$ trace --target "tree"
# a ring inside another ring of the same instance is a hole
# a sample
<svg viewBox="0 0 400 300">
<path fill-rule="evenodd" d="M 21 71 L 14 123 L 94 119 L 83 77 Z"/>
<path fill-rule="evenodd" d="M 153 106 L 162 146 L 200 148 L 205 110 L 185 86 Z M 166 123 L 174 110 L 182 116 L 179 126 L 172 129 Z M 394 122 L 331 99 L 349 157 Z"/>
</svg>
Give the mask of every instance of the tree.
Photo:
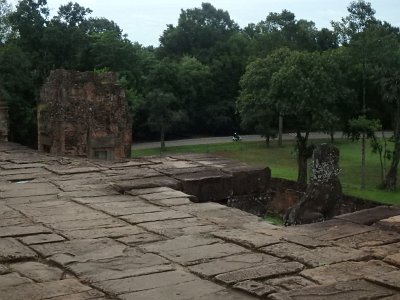
<svg viewBox="0 0 400 300">
<path fill-rule="evenodd" d="M 46 0 L 23 0 L 19 1 L 15 11 L 10 14 L 9 18 L 12 29 L 16 31 L 19 35 L 18 42 L 24 49 L 34 54 L 39 54 L 42 50 L 40 42 L 42 38 L 45 27 L 48 21 L 49 11 Z"/>
<path fill-rule="evenodd" d="M 185 55 L 193 55 L 202 62 L 209 62 L 213 51 L 213 47 L 219 43 L 227 40 L 233 32 L 239 32 L 239 27 L 230 17 L 228 12 L 216 8 L 209 3 L 202 3 L 201 8 L 182 10 L 178 22 L 178 26 L 168 25 L 160 39 L 160 51 L 165 56 L 172 56 L 179 57 Z"/>
<path fill-rule="evenodd" d="M 361 166 L 361 189 L 365 189 L 366 185 L 365 183 L 366 181 L 365 176 L 366 178 L 365 165 L 365 155 L 366 149 L 365 140 L 369 138 L 370 139 L 376 142 L 375 132 L 381 130 L 381 125 L 379 120 L 373 120 L 369 119 L 365 116 L 361 116 L 355 119 L 349 121 L 349 126 L 350 132 L 349 134 L 353 140 L 358 140 L 362 137 L 362 156 L 361 161 L 362 159 Z"/>
<path fill-rule="evenodd" d="M 36 144 L 37 129 L 36 131 L 36 106 L 33 82 L 30 73 L 31 67 L 31 63 L 28 56 L 23 52 L 21 48 L 14 44 L 8 44 L 0 47 L 0 97 L 7 101 L 9 108 L 9 125 L 10 133 L 9 140 L 33 146 Z"/>
<path fill-rule="evenodd" d="M 207 90 L 207 94 L 203 99 L 208 105 L 201 103 L 197 105 L 205 108 L 201 113 L 207 116 L 205 124 L 196 124 L 196 131 L 218 134 L 232 133 L 233 128 L 238 126 L 238 121 L 235 115 L 235 105 L 234 100 L 238 94 L 238 83 L 247 62 L 247 39 L 239 33 L 239 27 L 230 17 L 228 12 L 214 7 L 209 3 L 202 3 L 200 8 L 181 10 L 177 26 L 169 25 L 160 38 L 160 46 L 157 52 L 159 57 L 173 59 L 177 61 L 186 56 L 192 57 L 208 67 L 210 72 L 210 86 Z"/>
<path fill-rule="evenodd" d="M 289 49 L 283 48 L 276 51 L 265 59 L 257 59 L 248 65 L 245 72 L 240 81 L 241 90 L 237 102 L 237 108 L 240 114 L 242 121 L 242 126 L 246 129 L 257 129 L 257 132 L 266 136 L 266 141 L 268 141 L 268 136 L 274 134 L 274 130 L 273 121 L 277 119 L 282 113 L 275 106 L 271 105 L 270 96 L 270 87 L 273 74 L 277 72 L 283 65 L 290 53 Z"/>
<path fill-rule="evenodd" d="M 396 189 L 397 181 L 398 166 L 400 161 L 400 73 L 396 72 L 383 79 L 382 84 L 385 100 L 391 104 L 393 108 L 393 124 L 394 132 L 392 140 L 394 143 L 394 148 L 393 152 L 391 156 L 391 164 L 389 169 L 386 175 L 383 187 L 388 190 L 393 191 Z"/>
<path fill-rule="evenodd" d="M 159 89 L 155 89 L 146 95 L 146 102 L 149 108 L 149 112 L 148 123 L 150 127 L 154 130 L 159 131 L 160 135 L 161 150 L 164 151 L 165 149 L 165 135 L 167 131 L 168 131 L 178 124 L 184 122 L 186 119 L 186 114 L 184 110 L 179 108 L 179 103 L 178 99 L 175 95 L 170 92 L 165 92 Z"/>
<path fill-rule="evenodd" d="M 257 60 L 249 65 L 245 74 L 242 79 L 242 92 L 240 98 L 241 105 L 255 105 L 259 102 L 269 109 L 271 108 L 278 112 L 282 112 L 291 122 L 296 132 L 296 141 L 298 168 L 298 183 L 307 183 L 307 159 L 311 156 L 313 147 L 308 144 L 309 133 L 332 115 L 333 109 L 339 98 L 347 96 L 342 86 L 343 78 L 341 78 L 338 66 L 332 58 L 318 53 L 312 53 L 281 50 L 262 60 Z"/>
<path fill-rule="evenodd" d="M 6 41 L 11 32 L 11 30 L 8 18 L 10 13 L 11 13 L 11 5 L 6 1 L 8 0 L 0 0 L 0 45 Z"/>
<path fill-rule="evenodd" d="M 61 5 L 58 11 L 58 15 L 54 17 L 54 20 L 68 25 L 69 27 L 73 27 L 78 26 L 84 22 L 86 21 L 86 16 L 93 12 L 92 11 L 92 10 L 88 8 L 83 7 L 76 3 L 69 2 L 69 3 L 65 5 Z"/>
<path fill-rule="evenodd" d="M 370 2 L 366 2 L 365 0 L 358 0 L 351 2 L 347 9 L 349 15 L 341 19 L 341 22 L 331 22 L 333 27 L 339 38 L 340 44 L 348 44 L 354 36 L 358 33 L 362 32 L 367 26 L 376 22 L 375 14 L 376 12 L 372 7 Z"/>
</svg>

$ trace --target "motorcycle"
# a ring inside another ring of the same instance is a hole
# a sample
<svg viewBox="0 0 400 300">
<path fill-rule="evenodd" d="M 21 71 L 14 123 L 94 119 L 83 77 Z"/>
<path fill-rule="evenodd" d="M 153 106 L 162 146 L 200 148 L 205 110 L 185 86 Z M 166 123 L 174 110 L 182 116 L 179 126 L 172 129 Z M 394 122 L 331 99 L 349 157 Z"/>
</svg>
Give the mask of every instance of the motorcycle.
<svg viewBox="0 0 400 300">
<path fill-rule="evenodd" d="M 237 142 L 237 141 L 241 141 L 242 140 L 241 136 L 236 133 L 235 133 L 232 138 L 232 141 Z"/>
</svg>

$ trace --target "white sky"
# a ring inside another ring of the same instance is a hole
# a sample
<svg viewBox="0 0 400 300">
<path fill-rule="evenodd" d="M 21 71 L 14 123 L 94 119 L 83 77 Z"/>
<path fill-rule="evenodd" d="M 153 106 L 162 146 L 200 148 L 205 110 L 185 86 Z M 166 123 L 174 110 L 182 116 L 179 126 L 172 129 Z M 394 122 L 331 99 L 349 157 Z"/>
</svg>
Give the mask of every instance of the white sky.
<svg viewBox="0 0 400 300">
<path fill-rule="evenodd" d="M 159 37 L 166 28 L 166 24 L 176 24 L 181 10 L 196 7 L 200 7 L 202 2 L 210 2 L 217 8 L 227 10 L 232 18 L 242 27 L 250 23 L 256 23 L 264 19 L 271 12 L 279 12 L 285 9 L 292 11 L 298 19 L 307 19 L 315 22 L 318 28 L 330 27 L 330 20 L 338 21 L 342 17 L 347 15 L 346 9 L 351 0 L 231 0 L 127 0 L 73 0 L 83 6 L 94 10 L 91 16 L 102 17 L 115 21 L 128 36 L 131 41 L 137 41 L 145 46 L 152 45 L 157 46 Z M 387 21 L 393 25 L 400 27 L 400 0 L 369 0 L 376 11 L 376 15 L 378 19 Z M 56 13 L 60 5 L 68 3 L 68 0 L 47 0 L 52 15 Z M 15 5 L 18 0 L 8 0 Z"/>
</svg>

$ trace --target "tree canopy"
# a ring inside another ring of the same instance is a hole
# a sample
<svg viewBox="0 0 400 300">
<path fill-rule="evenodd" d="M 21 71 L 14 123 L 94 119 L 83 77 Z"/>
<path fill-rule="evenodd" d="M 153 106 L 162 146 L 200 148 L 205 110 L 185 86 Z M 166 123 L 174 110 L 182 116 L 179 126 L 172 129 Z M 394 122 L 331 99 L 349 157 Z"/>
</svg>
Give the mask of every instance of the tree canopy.
<svg viewBox="0 0 400 300">
<path fill-rule="evenodd" d="M 239 131 L 256 132 L 268 138 L 275 135 L 279 116 L 284 118 L 284 129 L 296 133 L 299 164 L 304 165 L 312 147 L 308 142 L 307 134 L 311 129 L 332 133 L 336 130 L 350 130 L 351 121 L 364 116 L 368 119 L 380 121 L 384 129 L 394 129 L 393 145 L 400 145 L 399 121 L 397 94 L 397 71 L 400 66 L 400 29 L 378 18 L 371 4 L 363 0 L 350 2 L 347 15 L 332 24 L 332 28 L 317 28 L 313 20 L 299 19 L 289 10 L 266 13 L 265 18 L 241 28 L 228 12 L 205 2 L 199 7 L 182 10 L 175 25 L 168 24 L 160 37 L 160 46 L 146 47 L 128 39 L 118 24 L 105 18 L 91 16 L 92 10 L 77 3 L 67 2 L 51 15 L 46 0 L 21 0 L 13 8 L 7 0 L 0 0 L 0 96 L 8 102 L 10 110 L 10 136 L 12 140 L 34 146 L 36 139 L 36 106 L 41 85 L 52 69 L 62 68 L 83 71 L 115 71 L 126 89 L 134 121 L 135 138 L 160 136 L 211 135 L 224 135 Z M 400 157 L 400 146 L 392 151 L 392 169 L 385 178 L 391 190 L 396 183 L 390 176 L 397 168 L 396 157 Z M 306 173 L 299 171 L 299 180 L 304 182 Z M 160 126 L 162 119 L 169 125 Z"/>
</svg>

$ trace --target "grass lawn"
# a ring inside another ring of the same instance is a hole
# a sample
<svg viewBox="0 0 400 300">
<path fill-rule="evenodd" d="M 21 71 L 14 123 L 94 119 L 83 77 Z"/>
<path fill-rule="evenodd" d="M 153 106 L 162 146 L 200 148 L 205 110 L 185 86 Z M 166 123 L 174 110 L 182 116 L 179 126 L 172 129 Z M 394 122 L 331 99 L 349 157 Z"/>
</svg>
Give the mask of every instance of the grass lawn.
<svg viewBox="0 0 400 300">
<path fill-rule="evenodd" d="M 266 148 L 265 143 L 261 142 L 232 142 L 221 144 L 199 145 L 175 147 L 167 148 L 166 152 L 161 152 L 159 148 L 155 149 L 133 150 L 133 157 L 138 157 L 152 155 L 166 155 L 176 153 L 210 153 L 223 156 L 257 166 L 267 166 L 271 168 L 272 176 L 287 179 L 296 180 L 297 176 L 297 167 L 295 154 L 293 150 L 293 142 L 286 142 L 283 147 L 278 147 L 273 144 L 270 148 Z M 360 143 L 346 140 L 338 140 L 335 144 L 340 150 L 340 155 L 341 181 L 344 193 L 351 195 L 384 203 L 400 205 L 400 189 L 395 192 L 389 192 L 383 191 L 377 188 L 380 182 L 380 167 L 378 155 L 372 153 L 368 148 L 366 154 L 366 183 L 367 187 L 364 191 L 360 189 L 360 172 L 361 150 Z M 323 142 L 324 141 L 313 141 L 314 143 Z"/>
</svg>

